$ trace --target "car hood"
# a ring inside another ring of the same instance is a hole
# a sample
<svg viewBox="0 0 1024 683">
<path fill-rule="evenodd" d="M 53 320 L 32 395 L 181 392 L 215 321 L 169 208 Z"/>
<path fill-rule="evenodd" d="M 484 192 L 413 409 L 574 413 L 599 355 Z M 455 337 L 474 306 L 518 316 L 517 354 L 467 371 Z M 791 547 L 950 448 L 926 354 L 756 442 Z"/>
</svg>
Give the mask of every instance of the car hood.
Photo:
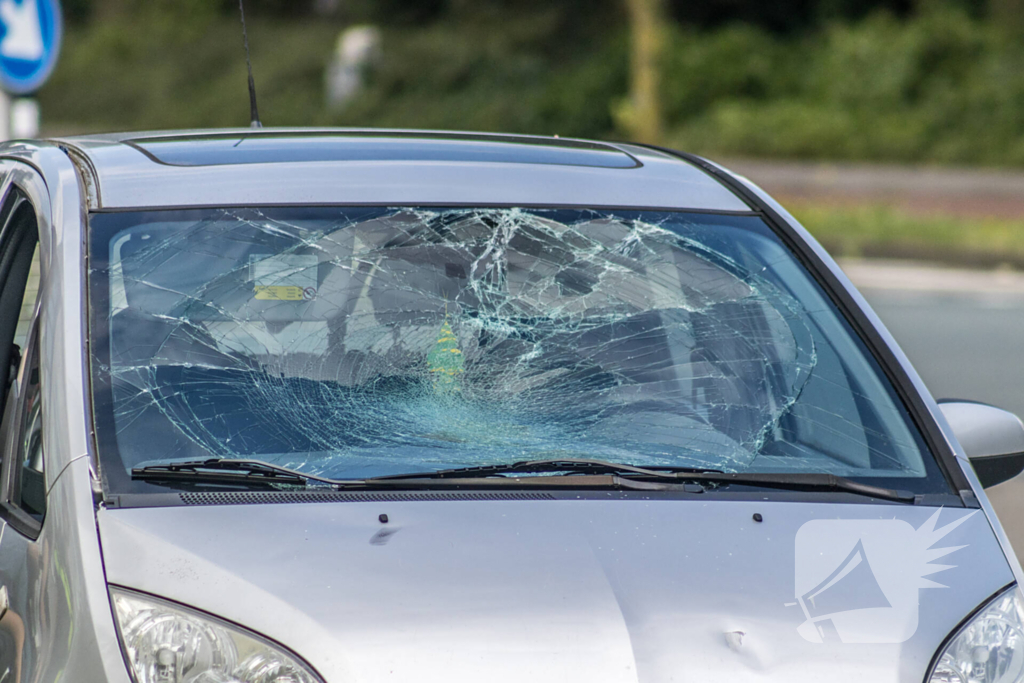
<svg viewBox="0 0 1024 683">
<path fill-rule="evenodd" d="M 692 500 L 643 500 L 616 495 L 603 499 L 401 501 L 279 504 L 210 505 L 100 510 L 98 517 L 108 581 L 191 605 L 243 625 L 286 645 L 311 663 L 328 683 L 381 681 L 409 683 L 496 680 L 541 682 L 684 683 L 692 681 L 922 681 L 937 648 L 965 616 L 1014 579 L 983 512 L 961 508 L 781 501 L 724 500 L 697 496 Z"/>
</svg>

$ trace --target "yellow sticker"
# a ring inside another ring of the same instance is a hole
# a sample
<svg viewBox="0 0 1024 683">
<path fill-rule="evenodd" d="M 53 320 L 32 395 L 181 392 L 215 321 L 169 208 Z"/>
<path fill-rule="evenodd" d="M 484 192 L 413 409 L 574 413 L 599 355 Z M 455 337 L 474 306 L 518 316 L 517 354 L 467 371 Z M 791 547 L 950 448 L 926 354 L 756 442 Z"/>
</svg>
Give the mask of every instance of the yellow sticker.
<svg viewBox="0 0 1024 683">
<path fill-rule="evenodd" d="M 303 300 L 303 289 L 297 286 L 268 286 L 256 285 L 254 291 L 255 291 L 254 298 L 258 300 L 270 300 L 299 301 Z"/>
</svg>

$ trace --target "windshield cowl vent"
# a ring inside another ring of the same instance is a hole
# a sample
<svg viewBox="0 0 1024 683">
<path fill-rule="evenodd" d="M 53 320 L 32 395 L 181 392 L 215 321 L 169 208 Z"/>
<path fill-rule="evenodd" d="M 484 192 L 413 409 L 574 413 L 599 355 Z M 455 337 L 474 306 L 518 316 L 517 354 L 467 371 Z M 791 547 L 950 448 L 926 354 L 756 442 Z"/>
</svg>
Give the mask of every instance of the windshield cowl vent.
<svg viewBox="0 0 1024 683">
<path fill-rule="evenodd" d="M 555 500 L 550 493 L 521 491 L 513 492 L 338 492 L 330 491 L 320 492 L 310 491 L 288 492 L 186 492 L 179 494 L 184 505 L 273 504 L 319 503 L 332 502 L 403 502 L 432 501 L 451 502 L 460 501 L 528 501 Z"/>
</svg>

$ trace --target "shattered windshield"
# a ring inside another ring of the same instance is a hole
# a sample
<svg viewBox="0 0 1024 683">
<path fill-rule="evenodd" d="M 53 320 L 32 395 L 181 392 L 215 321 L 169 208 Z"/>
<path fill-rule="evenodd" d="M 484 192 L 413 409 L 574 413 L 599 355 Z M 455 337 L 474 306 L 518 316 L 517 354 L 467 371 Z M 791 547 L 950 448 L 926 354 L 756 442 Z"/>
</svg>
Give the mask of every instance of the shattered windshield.
<svg viewBox="0 0 1024 683">
<path fill-rule="evenodd" d="M 177 210 L 98 214 L 91 216 L 90 291 L 95 416 L 105 480 L 125 489 L 146 485 L 129 481 L 127 471 L 143 464 L 214 457 L 257 459 L 332 478 L 350 478 L 549 458 L 596 458 L 630 464 L 705 467 L 731 472 L 818 472 L 906 480 L 933 478 L 935 467 L 893 389 L 829 300 L 759 217 L 669 212 L 567 209 L 320 207 L 313 208 Z"/>
</svg>

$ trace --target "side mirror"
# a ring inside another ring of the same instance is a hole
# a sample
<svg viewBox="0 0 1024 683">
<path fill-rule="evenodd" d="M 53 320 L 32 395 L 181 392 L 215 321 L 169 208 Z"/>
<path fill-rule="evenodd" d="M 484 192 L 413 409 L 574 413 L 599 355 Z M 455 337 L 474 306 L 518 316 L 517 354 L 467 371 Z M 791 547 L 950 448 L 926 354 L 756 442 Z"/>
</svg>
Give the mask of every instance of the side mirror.
<svg viewBox="0 0 1024 683">
<path fill-rule="evenodd" d="M 941 400 L 939 406 L 957 439 L 968 457 L 983 487 L 987 488 L 1011 479 L 1024 471 L 1024 423 L 1013 413 L 982 403 L 952 400 Z"/>
</svg>

